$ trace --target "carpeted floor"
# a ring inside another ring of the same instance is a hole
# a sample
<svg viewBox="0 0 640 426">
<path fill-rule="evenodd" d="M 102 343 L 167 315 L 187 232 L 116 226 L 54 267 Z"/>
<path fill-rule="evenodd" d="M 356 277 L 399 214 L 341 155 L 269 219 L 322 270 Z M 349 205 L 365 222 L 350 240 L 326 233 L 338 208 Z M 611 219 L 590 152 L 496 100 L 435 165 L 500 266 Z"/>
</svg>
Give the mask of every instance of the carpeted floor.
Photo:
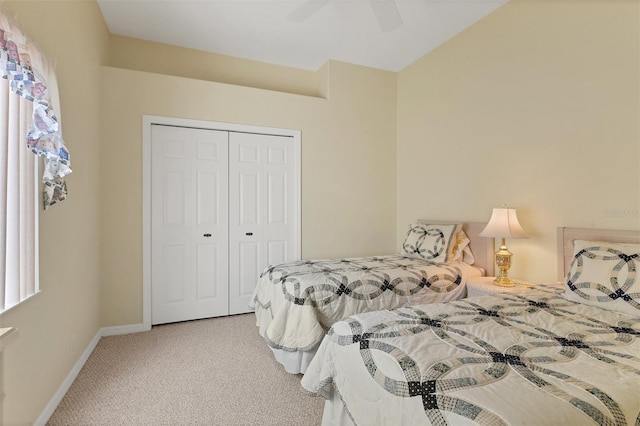
<svg viewBox="0 0 640 426">
<path fill-rule="evenodd" d="M 300 384 L 301 375 L 290 375 L 275 361 L 271 352 L 257 331 L 254 314 L 239 315 L 157 326 L 148 332 L 102 338 L 75 381 L 48 422 L 50 425 L 320 425 L 324 399 L 306 395 Z"/>
</svg>

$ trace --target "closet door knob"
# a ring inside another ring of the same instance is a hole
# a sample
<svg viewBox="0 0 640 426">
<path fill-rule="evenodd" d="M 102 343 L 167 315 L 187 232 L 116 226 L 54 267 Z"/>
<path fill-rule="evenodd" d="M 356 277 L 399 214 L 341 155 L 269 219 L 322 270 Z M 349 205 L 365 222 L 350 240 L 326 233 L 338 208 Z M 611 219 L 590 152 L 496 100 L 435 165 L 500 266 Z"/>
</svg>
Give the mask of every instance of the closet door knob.
<svg viewBox="0 0 640 426">
<path fill-rule="evenodd" d="M 212 236 L 212 234 L 207 233 L 202 236 L 206 237 L 207 237 L 207 238 Z"/>
<path fill-rule="evenodd" d="M 244 235 L 251 236 L 254 234 L 252 232 L 248 232 Z"/>
</svg>

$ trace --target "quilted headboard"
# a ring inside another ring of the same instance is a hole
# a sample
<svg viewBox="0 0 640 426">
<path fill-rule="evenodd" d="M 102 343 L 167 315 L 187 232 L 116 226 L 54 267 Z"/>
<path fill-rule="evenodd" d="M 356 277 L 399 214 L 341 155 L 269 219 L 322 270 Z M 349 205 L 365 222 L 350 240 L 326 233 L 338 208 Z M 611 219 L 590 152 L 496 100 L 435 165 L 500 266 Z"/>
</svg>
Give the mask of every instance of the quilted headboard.
<svg viewBox="0 0 640 426">
<path fill-rule="evenodd" d="M 558 227 L 557 232 L 557 241 L 558 247 L 557 251 L 558 259 L 558 280 L 563 281 L 568 273 L 573 256 L 573 244 L 574 240 L 587 240 L 626 243 L 640 243 L 640 231 L 613 230 L 563 227 Z"/>
</svg>

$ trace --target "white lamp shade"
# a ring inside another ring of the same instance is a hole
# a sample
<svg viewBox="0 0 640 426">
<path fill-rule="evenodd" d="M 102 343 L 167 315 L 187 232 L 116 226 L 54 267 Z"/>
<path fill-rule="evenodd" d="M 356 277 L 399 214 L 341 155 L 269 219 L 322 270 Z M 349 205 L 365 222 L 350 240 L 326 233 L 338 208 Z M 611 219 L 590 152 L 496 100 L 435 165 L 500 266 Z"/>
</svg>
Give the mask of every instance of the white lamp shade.
<svg viewBox="0 0 640 426">
<path fill-rule="evenodd" d="M 505 238 L 528 238 L 527 234 L 519 223 L 515 209 L 511 208 L 494 208 L 490 219 L 487 225 L 479 235 L 484 237 Z"/>
</svg>

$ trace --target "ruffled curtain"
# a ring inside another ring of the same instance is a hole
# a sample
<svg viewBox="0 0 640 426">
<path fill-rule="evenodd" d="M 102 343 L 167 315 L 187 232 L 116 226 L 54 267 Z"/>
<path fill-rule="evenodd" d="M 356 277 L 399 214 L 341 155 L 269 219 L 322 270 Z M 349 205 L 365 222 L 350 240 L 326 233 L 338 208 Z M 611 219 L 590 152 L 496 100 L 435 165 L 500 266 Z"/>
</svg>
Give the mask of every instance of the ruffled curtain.
<svg viewBox="0 0 640 426">
<path fill-rule="evenodd" d="M 66 198 L 67 192 L 65 176 L 72 172 L 69 152 L 63 142 L 60 122 L 55 113 L 52 98 L 57 99 L 57 87 L 52 65 L 13 23 L 0 10 L 0 75 L 9 81 L 11 91 L 33 103 L 33 117 L 28 129 L 25 141 L 28 149 L 36 155 L 44 158 L 44 169 L 42 179 L 44 186 L 44 209 Z"/>
</svg>

